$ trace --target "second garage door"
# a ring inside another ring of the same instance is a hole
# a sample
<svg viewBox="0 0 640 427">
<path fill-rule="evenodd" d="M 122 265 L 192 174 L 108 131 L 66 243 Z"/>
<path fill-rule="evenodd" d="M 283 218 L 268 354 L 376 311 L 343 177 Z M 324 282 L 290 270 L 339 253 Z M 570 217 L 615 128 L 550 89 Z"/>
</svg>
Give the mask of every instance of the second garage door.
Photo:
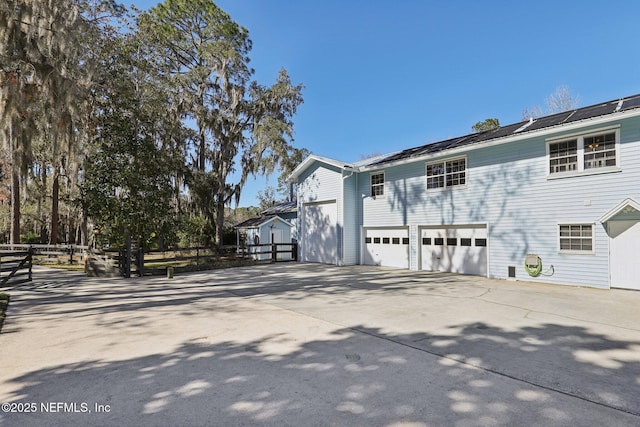
<svg viewBox="0 0 640 427">
<path fill-rule="evenodd" d="M 445 228 L 436 228 L 424 227 L 420 229 L 421 241 L 421 266 L 422 270 L 451 272 L 455 273 L 486 276 L 487 272 L 487 231 L 486 226 L 468 225 L 470 226 L 449 226 Z"/>
<path fill-rule="evenodd" d="M 370 265 L 376 265 L 403 268 L 409 268 L 409 232 L 407 228 L 365 228 L 364 233 L 365 241 L 363 251 L 363 264 Z"/>
</svg>

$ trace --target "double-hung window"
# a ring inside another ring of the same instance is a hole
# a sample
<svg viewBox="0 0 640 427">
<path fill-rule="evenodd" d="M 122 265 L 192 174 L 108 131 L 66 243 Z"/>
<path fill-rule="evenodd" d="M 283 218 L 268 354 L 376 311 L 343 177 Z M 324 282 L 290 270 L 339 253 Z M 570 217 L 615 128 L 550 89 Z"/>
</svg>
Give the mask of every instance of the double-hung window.
<svg viewBox="0 0 640 427">
<path fill-rule="evenodd" d="M 549 173 L 549 178 L 575 175 L 608 172 L 619 170 L 619 128 L 593 132 L 589 134 L 573 136 L 565 139 L 555 139 L 547 141 Z"/>
<path fill-rule="evenodd" d="M 435 189 L 442 188 L 457 187 L 466 185 L 466 158 L 458 158 L 432 163 L 428 163 L 426 167 L 427 189 Z"/>
<path fill-rule="evenodd" d="M 374 173 L 370 175 L 371 183 L 371 196 L 375 197 L 384 195 L 384 189 L 385 175 L 383 171 L 379 173 Z"/>
</svg>

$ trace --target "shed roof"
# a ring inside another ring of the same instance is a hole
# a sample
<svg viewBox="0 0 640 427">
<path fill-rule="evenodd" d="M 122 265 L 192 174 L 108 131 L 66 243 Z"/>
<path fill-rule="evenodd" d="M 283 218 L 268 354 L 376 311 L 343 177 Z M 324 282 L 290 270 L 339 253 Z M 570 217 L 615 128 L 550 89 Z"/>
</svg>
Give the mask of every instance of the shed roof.
<svg viewBox="0 0 640 427">
<path fill-rule="evenodd" d="M 269 208 L 261 212 L 264 215 L 271 215 L 285 213 L 297 212 L 297 201 L 287 201 L 276 205 Z"/>
<path fill-rule="evenodd" d="M 291 223 L 283 219 L 277 215 L 269 215 L 267 216 L 263 216 L 251 218 L 240 223 L 234 226 L 234 228 L 257 228 L 270 222 L 277 220 L 291 227 L 293 226 Z"/>
</svg>

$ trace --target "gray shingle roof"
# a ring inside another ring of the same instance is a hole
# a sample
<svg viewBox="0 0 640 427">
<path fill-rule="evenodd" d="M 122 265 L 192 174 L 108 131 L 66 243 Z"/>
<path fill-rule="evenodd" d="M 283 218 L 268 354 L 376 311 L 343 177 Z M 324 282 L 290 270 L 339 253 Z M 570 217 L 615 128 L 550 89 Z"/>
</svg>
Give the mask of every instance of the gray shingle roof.
<svg viewBox="0 0 640 427">
<path fill-rule="evenodd" d="M 276 215 L 282 213 L 297 212 L 297 201 L 287 201 L 289 202 L 284 202 L 267 209 L 262 212 L 263 215 Z"/>
<path fill-rule="evenodd" d="M 235 228 L 240 228 L 257 227 L 262 224 L 275 217 L 277 215 L 271 215 L 269 216 L 263 216 L 259 217 L 251 218 L 240 223 L 236 225 L 235 224 Z"/>
</svg>

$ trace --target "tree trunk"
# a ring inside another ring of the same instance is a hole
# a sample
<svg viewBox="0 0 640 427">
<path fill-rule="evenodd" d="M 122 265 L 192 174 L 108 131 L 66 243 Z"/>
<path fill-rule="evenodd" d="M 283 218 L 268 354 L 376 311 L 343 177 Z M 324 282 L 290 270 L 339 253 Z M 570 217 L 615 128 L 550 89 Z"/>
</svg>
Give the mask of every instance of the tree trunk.
<svg viewBox="0 0 640 427">
<path fill-rule="evenodd" d="M 58 242 L 59 211 L 59 171 L 58 167 L 54 167 L 54 173 L 52 187 L 51 229 L 50 238 L 50 244 L 55 246 Z"/>
<path fill-rule="evenodd" d="M 224 199 L 224 194 L 218 194 L 218 198 L 216 202 L 216 228 L 215 232 L 216 240 L 216 245 L 219 247 L 223 246 L 224 224 L 224 206 L 225 208 Z"/>
<path fill-rule="evenodd" d="M 20 209 L 20 183 L 19 174 L 14 163 L 11 179 L 11 223 L 10 244 L 20 244 L 20 218 L 21 214 Z"/>
</svg>

